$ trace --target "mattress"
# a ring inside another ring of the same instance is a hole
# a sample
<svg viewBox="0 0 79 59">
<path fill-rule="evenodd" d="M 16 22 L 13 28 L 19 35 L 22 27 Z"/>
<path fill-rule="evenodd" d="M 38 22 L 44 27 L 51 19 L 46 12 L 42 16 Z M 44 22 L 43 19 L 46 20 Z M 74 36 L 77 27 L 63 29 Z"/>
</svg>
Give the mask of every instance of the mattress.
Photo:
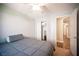
<svg viewBox="0 0 79 59">
<path fill-rule="evenodd" d="M 0 55 L 5 56 L 48 56 L 52 55 L 52 54 L 53 50 L 52 52 L 53 48 L 52 44 L 49 43 L 51 42 L 37 40 L 36 39 L 24 38 L 24 39 L 17 41 L 9 43 L 3 44 L 0 45 Z"/>
</svg>

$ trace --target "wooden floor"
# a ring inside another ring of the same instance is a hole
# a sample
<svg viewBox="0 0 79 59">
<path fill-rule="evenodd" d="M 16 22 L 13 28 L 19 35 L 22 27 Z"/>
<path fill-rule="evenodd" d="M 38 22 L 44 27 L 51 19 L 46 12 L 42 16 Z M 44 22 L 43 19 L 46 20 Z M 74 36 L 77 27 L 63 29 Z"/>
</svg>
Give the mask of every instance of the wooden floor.
<svg viewBox="0 0 79 59">
<path fill-rule="evenodd" d="M 68 38 L 64 38 L 63 42 L 64 40 L 63 45 L 63 47 L 67 49 L 70 49 L 70 39 Z"/>
<path fill-rule="evenodd" d="M 70 49 L 60 48 L 62 47 L 56 47 L 55 51 L 54 52 L 54 56 L 72 56 Z"/>
</svg>

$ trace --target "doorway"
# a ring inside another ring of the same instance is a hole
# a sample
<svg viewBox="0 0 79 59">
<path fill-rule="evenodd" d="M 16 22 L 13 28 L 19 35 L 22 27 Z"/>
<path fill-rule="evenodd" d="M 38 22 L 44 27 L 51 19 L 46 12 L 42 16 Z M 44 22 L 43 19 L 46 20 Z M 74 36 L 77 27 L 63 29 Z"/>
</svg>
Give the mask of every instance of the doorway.
<svg viewBox="0 0 79 59">
<path fill-rule="evenodd" d="M 47 26 L 47 22 L 46 21 L 42 21 L 41 24 L 41 39 L 44 41 L 48 40 L 47 39 L 47 29 L 46 31 Z"/>
<path fill-rule="evenodd" d="M 69 22 L 70 17 L 64 16 L 60 16 L 62 17 L 57 17 L 57 44 L 55 44 L 59 47 L 67 49 L 70 49 L 70 38 L 69 35 L 70 37 L 69 33 L 70 29 L 69 30 L 70 26 L 70 20 Z"/>
</svg>

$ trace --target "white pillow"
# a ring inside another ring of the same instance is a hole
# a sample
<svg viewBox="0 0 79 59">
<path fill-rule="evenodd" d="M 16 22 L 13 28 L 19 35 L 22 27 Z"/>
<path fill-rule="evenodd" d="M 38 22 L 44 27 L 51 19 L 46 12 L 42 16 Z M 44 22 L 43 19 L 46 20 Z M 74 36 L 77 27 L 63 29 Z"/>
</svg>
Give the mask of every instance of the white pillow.
<svg viewBox="0 0 79 59">
<path fill-rule="evenodd" d="M 6 41 L 9 42 L 10 42 L 9 37 L 7 37 Z"/>
</svg>

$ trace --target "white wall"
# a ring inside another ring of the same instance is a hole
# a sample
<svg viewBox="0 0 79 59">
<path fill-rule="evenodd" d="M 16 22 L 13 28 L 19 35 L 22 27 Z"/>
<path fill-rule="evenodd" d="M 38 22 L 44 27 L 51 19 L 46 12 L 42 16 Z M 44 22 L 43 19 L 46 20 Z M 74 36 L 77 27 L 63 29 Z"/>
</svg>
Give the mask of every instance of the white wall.
<svg viewBox="0 0 79 59">
<path fill-rule="evenodd" d="M 1 15 L 2 15 L 0 11 L 0 34 L 1 32 L 1 23 L 2 19 L 1 21 Z M 1 38 L 1 33 L 0 36 Z"/>
<path fill-rule="evenodd" d="M 4 38 L 5 38 L 10 35 L 21 34 L 22 34 L 27 37 L 33 37 L 34 39 L 34 35 L 35 27 L 34 29 L 35 26 L 34 21 L 27 18 L 27 15 L 26 17 L 21 15 L 19 15 L 20 13 L 18 15 L 18 12 L 13 11 L 13 14 L 11 10 L 7 8 L 7 10 L 6 8 L 4 12 L 3 10 L 2 17 L 2 22 L 0 23 L 2 23 L 0 28 L 2 29 L 1 37 Z"/>
<path fill-rule="evenodd" d="M 37 21 L 36 19 L 35 24 L 35 37 L 37 40 L 41 40 L 41 20 L 39 20 Z"/>
</svg>

